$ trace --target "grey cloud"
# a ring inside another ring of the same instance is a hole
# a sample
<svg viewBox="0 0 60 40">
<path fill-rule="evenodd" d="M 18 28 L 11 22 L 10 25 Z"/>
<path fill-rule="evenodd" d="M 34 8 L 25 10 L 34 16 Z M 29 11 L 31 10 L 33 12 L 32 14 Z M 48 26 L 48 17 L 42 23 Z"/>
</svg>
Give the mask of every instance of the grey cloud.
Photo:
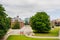
<svg viewBox="0 0 60 40">
<path fill-rule="evenodd" d="M 34 12 L 41 11 L 45 11 L 49 13 L 51 13 L 55 11 L 57 9 L 59 9 L 60 11 L 60 0 L 2 0 L 1 2 L 4 6 L 6 10 L 6 12 L 7 12 L 9 16 L 16 16 L 17 14 L 22 17 L 28 17 L 34 14 L 36 13 Z"/>
</svg>

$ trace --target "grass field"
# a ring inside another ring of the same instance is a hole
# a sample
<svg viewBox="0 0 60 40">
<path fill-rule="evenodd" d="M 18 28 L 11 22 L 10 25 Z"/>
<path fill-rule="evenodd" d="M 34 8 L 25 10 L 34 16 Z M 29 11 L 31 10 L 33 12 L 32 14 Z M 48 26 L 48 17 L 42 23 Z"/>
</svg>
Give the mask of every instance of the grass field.
<svg viewBox="0 0 60 40">
<path fill-rule="evenodd" d="M 49 31 L 51 32 L 47 33 L 35 33 L 35 36 L 58 36 L 59 34 L 59 28 L 57 27 L 55 28 Z"/>
<path fill-rule="evenodd" d="M 31 38 L 21 35 L 12 35 L 10 36 L 9 36 L 7 40 L 60 40 L 58 39 L 45 39 L 35 38 Z"/>
</svg>

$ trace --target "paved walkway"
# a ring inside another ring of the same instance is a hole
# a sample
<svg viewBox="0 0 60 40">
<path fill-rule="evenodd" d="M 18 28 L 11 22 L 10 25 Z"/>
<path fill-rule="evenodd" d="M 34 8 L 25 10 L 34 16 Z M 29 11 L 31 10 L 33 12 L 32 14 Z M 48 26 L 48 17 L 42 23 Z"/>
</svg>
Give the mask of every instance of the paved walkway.
<svg viewBox="0 0 60 40">
<path fill-rule="evenodd" d="M 20 33 L 20 29 L 15 30 L 9 29 L 9 30 L 5 36 L 4 39 L 5 40 L 9 37 L 7 36 L 14 35 L 20 35 L 19 31 Z M 59 32 L 59 36 L 57 37 L 46 37 L 34 36 L 25 35 L 25 36 L 33 38 L 50 38 L 54 39 L 52 38 L 56 39 L 54 38 L 60 39 L 60 30 Z"/>
<path fill-rule="evenodd" d="M 58 39 L 60 37 L 46 37 L 34 36 L 30 36 L 26 35 L 27 37 L 36 38 L 49 38 L 56 39 L 54 38 Z"/>
<path fill-rule="evenodd" d="M 59 28 L 59 40 L 60 38 L 60 26 Z"/>
<path fill-rule="evenodd" d="M 20 30 L 19 32 L 20 29 L 15 30 L 9 29 L 7 33 L 4 37 L 4 40 L 8 40 L 6 39 L 11 35 L 21 35 L 19 34 Z"/>
<path fill-rule="evenodd" d="M 6 35 L 4 36 L 4 40 L 6 40 L 8 38 L 8 36 L 10 36 L 10 35 L 20 35 L 20 31 L 25 31 L 26 32 L 28 31 L 28 32 L 33 30 L 31 30 L 31 27 L 27 27 L 27 26 L 21 29 L 9 29 Z M 30 30 L 29 29 L 30 29 Z"/>
</svg>

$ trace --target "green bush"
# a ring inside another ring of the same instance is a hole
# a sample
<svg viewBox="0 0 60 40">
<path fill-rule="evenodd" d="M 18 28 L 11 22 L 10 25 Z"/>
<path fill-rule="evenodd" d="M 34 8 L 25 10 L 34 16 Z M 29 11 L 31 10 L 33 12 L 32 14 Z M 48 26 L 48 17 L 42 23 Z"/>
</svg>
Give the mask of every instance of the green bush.
<svg viewBox="0 0 60 40">
<path fill-rule="evenodd" d="M 37 12 L 35 15 L 30 18 L 30 24 L 32 28 L 33 29 L 38 32 L 49 32 L 50 28 L 51 29 L 50 25 L 50 21 L 49 17 L 46 12 Z"/>
<path fill-rule="evenodd" d="M 16 20 L 14 26 L 13 25 L 12 29 L 20 29 L 20 25 L 18 21 L 19 20 Z"/>
</svg>

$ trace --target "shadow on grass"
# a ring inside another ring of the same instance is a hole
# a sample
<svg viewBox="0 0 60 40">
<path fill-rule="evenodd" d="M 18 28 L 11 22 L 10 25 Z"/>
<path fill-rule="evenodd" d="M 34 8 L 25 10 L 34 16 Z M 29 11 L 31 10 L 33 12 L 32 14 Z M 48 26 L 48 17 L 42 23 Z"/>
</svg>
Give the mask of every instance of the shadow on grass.
<svg viewBox="0 0 60 40">
<path fill-rule="evenodd" d="M 36 33 L 47 34 L 51 33 L 49 32 L 33 32 Z"/>
</svg>

